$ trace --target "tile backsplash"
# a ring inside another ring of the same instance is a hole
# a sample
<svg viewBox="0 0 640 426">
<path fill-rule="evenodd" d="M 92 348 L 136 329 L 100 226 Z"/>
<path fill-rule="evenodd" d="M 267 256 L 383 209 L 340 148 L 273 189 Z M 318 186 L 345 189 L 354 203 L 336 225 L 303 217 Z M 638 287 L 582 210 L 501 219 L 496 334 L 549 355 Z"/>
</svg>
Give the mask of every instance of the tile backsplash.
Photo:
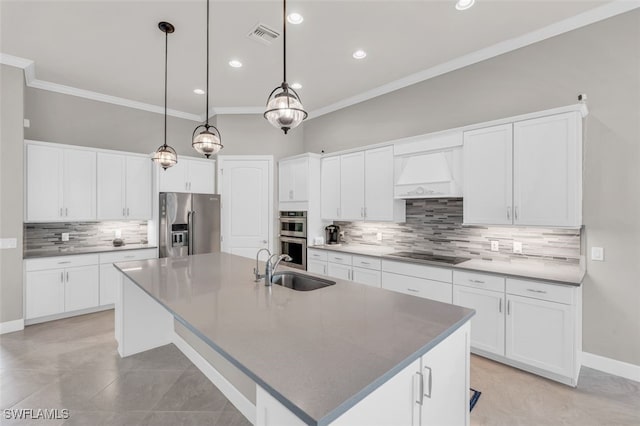
<svg viewBox="0 0 640 426">
<path fill-rule="evenodd" d="M 463 213 L 462 206 L 462 198 L 450 198 L 448 199 L 432 199 L 406 200 L 406 223 L 358 222 L 335 222 L 345 233 L 345 242 L 353 244 L 382 245 L 393 248 L 398 251 L 419 251 L 448 256 L 456 256 L 490 260 L 510 261 L 516 259 L 534 259 L 578 263 L 581 255 L 581 229 L 544 228 L 534 227 L 462 226 Z M 522 242 L 523 254 L 513 254 L 513 241 Z M 499 252 L 490 251 L 492 240 L 499 242 Z M 377 239 L 378 233 L 382 233 L 382 242 Z"/>
<path fill-rule="evenodd" d="M 147 221 L 108 221 L 103 222 L 63 222 L 41 223 L 24 223 L 24 254 L 35 251 L 39 252 L 48 251 L 58 251 L 62 249 L 79 248 L 87 248 L 111 246 L 117 229 L 121 231 L 121 237 L 126 244 L 146 244 L 148 236 L 147 231 Z M 61 233 L 69 233 L 69 241 L 61 241 Z"/>
</svg>

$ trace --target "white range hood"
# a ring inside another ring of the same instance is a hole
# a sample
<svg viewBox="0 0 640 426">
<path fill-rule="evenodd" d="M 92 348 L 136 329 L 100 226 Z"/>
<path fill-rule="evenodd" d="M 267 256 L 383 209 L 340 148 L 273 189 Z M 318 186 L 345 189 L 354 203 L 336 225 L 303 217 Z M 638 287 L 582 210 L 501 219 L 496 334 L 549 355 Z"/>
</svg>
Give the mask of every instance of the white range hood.
<svg viewBox="0 0 640 426">
<path fill-rule="evenodd" d="M 462 131 L 449 131 L 405 139 L 397 142 L 394 147 L 394 168 L 395 172 L 394 191 L 394 198 L 399 199 L 432 198 L 462 197 L 462 152 L 463 136 Z"/>
</svg>

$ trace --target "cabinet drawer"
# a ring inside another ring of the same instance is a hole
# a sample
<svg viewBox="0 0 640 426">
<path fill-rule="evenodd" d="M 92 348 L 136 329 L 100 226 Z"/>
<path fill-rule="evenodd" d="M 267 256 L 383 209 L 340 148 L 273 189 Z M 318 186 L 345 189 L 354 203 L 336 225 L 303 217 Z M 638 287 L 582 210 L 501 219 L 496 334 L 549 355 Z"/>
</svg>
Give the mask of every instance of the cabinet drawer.
<svg viewBox="0 0 640 426">
<path fill-rule="evenodd" d="M 63 256 L 35 259 L 29 259 L 25 260 L 25 268 L 27 272 L 51 269 L 65 268 L 81 266 L 96 265 L 99 263 L 99 256 L 96 254 L 89 254 L 87 255 L 77 255 Z"/>
<path fill-rule="evenodd" d="M 453 284 L 485 289 L 500 292 L 504 292 L 505 288 L 505 278 L 492 275 L 482 274 L 473 272 L 453 271 Z"/>
<path fill-rule="evenodd" d="M 452 284 L 402 275 L 392 274 L 394 273 L 382 272 L 382 288 L 410 295 L 452 304 Z"/>
<path fill-rule="evenodd" d="M 323 250 L 312 249 L 308 249 L 308 259 L 320 261 L 327 261 L 327 252 Z"/>
<path fill-rule="evenodd" d="M 328 261 L 334 263 L 342 264 L 347 265 L 351 265 L 352 263 L 352 256 L 346 254 L 333 252 L 329 252 L 328 255 Z"/>
<path fill-rule="evenodd" d="M 452 283 L 452 270 L 448 269 L 423 265 L 386 260 L 382 260 L 382 270 L 388 272 L 432 280 Z"/>
<path fill-rule="evenodd" d="M 156 249 L 142 249 L 138 250 L 128 250 L 124 251 L 100 254 L 100 264 L 123 262 L 127 261 L 140 260 L 153 259 L 157 257 L 156 253 Z"/>
<path fill-rule="evenodd" d="M 508 278 L 506 281 L 506 289 L 508 294 L 518 295 L 538 299 L 567 304 L 574 304 L 574 288 L 569 286 L 551 284 L 534 281 Z"/>
<path fill-rule="evenodd" d="M 381 288 L 381 272 L 378 270 L 373 270 L 364 268 L 352 267 L 352 280 L 355 282 L 371 286 Z"/>
<path fill-rule="evenodd" d="M 381 270 L 381 259 L 373 257 L 365 256 L 358 256 L 354 255 L 352 258 L 352 266 L 368 269 Z"/>
</svg>

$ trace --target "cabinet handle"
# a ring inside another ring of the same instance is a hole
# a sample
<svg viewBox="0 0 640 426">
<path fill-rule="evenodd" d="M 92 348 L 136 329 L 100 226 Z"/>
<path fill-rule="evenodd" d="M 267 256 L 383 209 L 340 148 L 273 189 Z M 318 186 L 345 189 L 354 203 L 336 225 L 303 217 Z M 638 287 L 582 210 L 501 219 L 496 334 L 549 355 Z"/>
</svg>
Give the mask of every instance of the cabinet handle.
<svg viewBox="0 0 640 426">
<path fill-rule="evenodd" d="M 516 206 L 514 210 L 514 218 L 517 222 L 518 218 L 518 206 Z"/>
<path fill-rule="evenodd" d="M 548 291 L 533 289 L 529 289 L 528 287 L 527 291 L 537 293 L 546 294 L 547 292 Z"/>
<path fill-rule="evenodd" d="M 507 315 L 510 315 L 510 301 L 507 301 Z"/>
<path fill-rule="evenodd" d="M 293 190 L 290 190 L 289 193 L 289 199 L 292 200 L 293 198 Z"/>
<path fill-rule="evenodd" d="M 370 263 L 368 262 L 362 262 L 364 261 L 360 262 L 361 264 L 366 265 L 370 265 Z"/>
<path fill-rule="evenodd" d="M 408 291 L 416 293 L 419 293 L 419 290 L 411 288 L 407 288 Z"/>
<path fill-rule="evenodd" d="M 128 217 L 130 215 L 128 206 L 126 209 L 127 215 Z"/>
<path fill-rule="evenodd" d="M 335 261 L 336 260 L 342 261 L 344 259 L 340 257 L 334 257 Z"/>
<path fill-rule="evenodd" d="M 361 207 L 361 217 L 364 217 L 364 207 Z"/>
<path fill-rule="evenodd" d="M 72 262 L 70 261 L 63 261 L 59 262 L 56 262 L 61 265 L 62 264 L 69 264 Z"/>
<path fill-rule="evenodd" d="M 366 219 L 367 215 L 367 209 L 368 208 L 364 207 L 364 216 Z"/>
<path fill-rule="evenodd" d="M 511 220 L 511 208 L 509 205 L 507 208 L 507 220 Z"/>
<path fill-rule="evenodd" d="M 481 280 L 479 280 L 471 279 L 470 281 L 474 283 L 483 284 L 485 284 L 485 282 Z"/>
<path fill-rule="evenodd" d="M 428 385 L 427 387 L 428 389 L 428 393 L 424 393 L 424 396 L 431 399 L 432 397 L 432 371 L 431 367 L 425 366 L 424 369 L 429 371 Z"/>
<path fill-rule="evenodd" d="M 68 208 L 65 208 L 65 216 L 68 216 Z"/>
<path fill-rule="evenodd" d="M 420 404 L 418 405 L 423 405 L 424 395 L 424 380 L 423 376 L 421 372 L 416 372 L 414 375 L 414 393 L 416 386 L 415 388 L 416 377 L 418 380 L 419 390 L 417 393 L 415 403 Z"/>
<path fill-rule="evenodd" d="M 129 256 L 124 256 L 124 258 L 128 259 L 136 257 L 133 255 L 127 255 Z"/>
<path fill-rule="evenodd" d="M 324 265 L 323 266 L 324 275 L 327 275 L 327 267 L 328 266 Z"/>
<path fill-rule="evenodd" d="M 502 313 L 502 298 L 500 298 L 499 301 L 499 313 Z"/>
<path fill-rule="evenodd" d="M 60 282 L 63 283 L 64 281 L 64 274 L 62 271 L 60 274 Z"/>
<path fill-rule="evenodd" d="M 66 282 L 70 281 L 69 280 L 69 274 L 67 270 L 66 275 Z"/>
<path fill-rule="evenodd" d="M 122 215 L 125 216 L 126 216 L 126 210 L 127 209 L 123 208 L 123 212 Z"/>
<path fill-rule="evenodd" d="M 63 212 L 63 208 L 60 208 L 60 216 L 64 216 Z"/>
</svg>

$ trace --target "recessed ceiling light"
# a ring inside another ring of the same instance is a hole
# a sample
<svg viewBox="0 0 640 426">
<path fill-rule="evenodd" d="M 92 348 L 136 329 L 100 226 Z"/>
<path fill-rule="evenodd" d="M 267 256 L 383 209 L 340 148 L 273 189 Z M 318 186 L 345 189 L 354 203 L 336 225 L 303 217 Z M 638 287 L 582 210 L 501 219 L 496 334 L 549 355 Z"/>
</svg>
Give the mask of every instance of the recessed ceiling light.
<svg viewBox="0 0 640 426">
<path fill-rule="evenodd" d="M 290 23 L 295 25 L 300 24 L 304 21 L 304 19 L 302 15 L 294 12 L 295 13 L 290 13 L 287 17 L 287 21 Z"/>
<path fill-rule="evenodd" d="M 291 86 L 294 90 L 298 90 L 302 88 L 302 85 L 300 83 L 296 82 L 294 83 L 292 83 Z"/>
<path fill-rule="evenodd" d="M 230 62 L 229 60 L 229 65 L 234 68 L 239 68 L 243 66 L 242 62 L 241 62 L 238 60 L 231 60 Z"/>
<path fill-rule="evenodd" d="M 475 1 L 476 0 L 458 0 L 455 7 L 456 7 L 457 10 L 465 10 L 470 8 L 474 5 Z"/>
<path fill-rule="evenodd" d="M 367 53 L 363 50 L 359 49 L 354 52 L 352 56 L 356 59 L 364 59 L 367 55 Z"/>
<path fill-rule="evenodd" d="M 204 90 L 200 89 L 194 89 L 193 91 L 195 94 L 202 95 L 206 93 Z"/>
</svg>

